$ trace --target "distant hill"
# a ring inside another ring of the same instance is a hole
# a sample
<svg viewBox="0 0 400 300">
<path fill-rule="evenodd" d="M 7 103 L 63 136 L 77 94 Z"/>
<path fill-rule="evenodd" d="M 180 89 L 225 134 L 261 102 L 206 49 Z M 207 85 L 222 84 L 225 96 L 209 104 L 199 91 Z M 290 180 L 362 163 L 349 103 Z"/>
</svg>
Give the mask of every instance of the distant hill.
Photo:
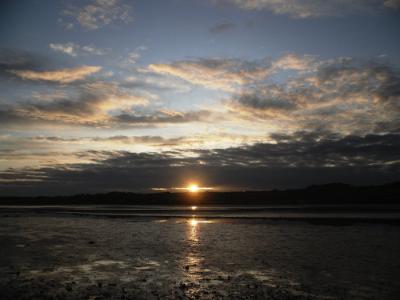
<svg viewBox="0 0 400 300">
<path fill-rule="evenodd" d="M 71 196 L 35 197 L 0 197 L 0 205 L 84 205 L 94 204 L 125 205 L 187 205 L 195 203 L 200 203 L 204 205 L 243 205 L 252 204 L 259 205 L 304 204 L 400 204 L 400 182 L 376 186 L 354 186 L 341 183 L 334 183 L 323 185 L 315 185 L 302 189 L 263 191 L 221 192 L 203 192 L 195 194 L 191 193 L 172 193 L 168 192 L 144 194 L 121 192 L 114 192 L 103 194 L 82 194 Z"/>
</svg>

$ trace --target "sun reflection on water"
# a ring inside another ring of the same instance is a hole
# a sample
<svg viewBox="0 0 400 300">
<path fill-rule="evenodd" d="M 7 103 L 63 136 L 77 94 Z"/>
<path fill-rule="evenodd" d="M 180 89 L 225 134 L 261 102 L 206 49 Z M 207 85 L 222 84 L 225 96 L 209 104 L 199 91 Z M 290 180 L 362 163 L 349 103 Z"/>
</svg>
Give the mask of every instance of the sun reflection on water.
<svg viewBox="0 0 400 300">
<path fill-rule="evenodd" d="M 195 227 L 200 224 L 209 224 L 214 222 L 210 220 L 200 220 L 195 218 L 197 217 L 193 217 L 187 221 L 191 226 Z"/>
<path fill-rule="evenodd" d="M 190 226 L 188 233 L 188 239 L 189 241 L 197 243 L 198 241 L 198 219 L 197 221 L 194 217 L 187 222 L 191 225 Z M 193 246 L 193 243 L 191 243 L 191 246 Z"/>
<path fill-rule="evenodd" d="M 199 283 L 203 277 L 203 271 L 204 257 L 202 254 L 200 246 L 200 233 L 201 227 L 200 225 L 203 220 L 199 220 L 194 216 L 191 217 L 193 218 L 187 219 L 186 233 L 186 237 L 188 242 L 188 246 L 187 251 L 182 258 L 182 265 L 184 281 L 188 283 L 191 283 L 189 288 L 186 291 L 187 295 L 193 295 L 199 291 Z"/>
<path fill-rule="evenodd" d="M 185 260 L 188 265 L 190 270 L 189 275 L 194 275 L 192 274 L 200 271 L 200 267 L 199 263 L 203 260 L 203 258 L 199 250 L 200 240 L 200 230 L 201 224 L 208 224 L 213 222 L 210 220 L 197 219 L 194 215 L 193 217 L 187 220 L 188 227 L 187 228 L 187 238 L 189 245 L 189 251 L 186 256 Z M 190 265 L 194 265 L 191 268 Z"/>
</svg>

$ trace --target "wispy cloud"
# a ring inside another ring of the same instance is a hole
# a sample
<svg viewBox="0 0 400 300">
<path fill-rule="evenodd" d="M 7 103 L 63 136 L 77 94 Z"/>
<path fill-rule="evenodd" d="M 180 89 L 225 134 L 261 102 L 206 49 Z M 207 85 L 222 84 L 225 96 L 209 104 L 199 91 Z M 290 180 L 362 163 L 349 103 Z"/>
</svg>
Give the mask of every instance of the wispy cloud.
<svg viewBox="0 0 400 300">
<path fill-rule="evenodd" d="M 285 70 L 304 71 L 310 69 L 313 62 L 313 58 L 309 56 L 299 56 L 292 54 L 287 54 L 273 61 L 266 59 L 259 61 L 248 61 L 240 59 L 208 58 L 203 58 L 195 60 L 186 60 L 169 63 L 152 64 L 147 68 L 156 73 L 165 74 L 177 77 L 196 85 L 200 85 L 207 88 L 214 89 L 221 89 L 227 91 L 232 91 L 247 84 L 263 80 L 274 74 L 280 70 Z"/>
<path fill-rule="evenodd" d="M 69 55 L 73 57 L 76 57 L 82 55 L 104 55 L 108 53 L 108 50 L 96 48 L 95 46 L 91 45 L 83 45 L 83 46 L 73 43 L 63 43 L 65 44 L 57 43 L 50 43 L 49 46 L 51 50 L 58 52 Z"/>
<path fill-rule="evenodd" d="M 228 91 L 232 91 L 236 86 L 244 84 L 248 82 L 267 77 L 270 73 L 270 69 L 261 63 L 260 65 L 255 62 L 248 62 L 236 59 L 222 59 L 217 58 L 213 59 L 204 59 L 181 61 L 164 64 L 150 64 L 148 69 L 156 73 L 165 74 L 178 77 L 191 83 L 213 89 L 220 89 Z"/>
<path fill-rule="evenodd" d="M 400 6 L 399 0 L 375 0 L 371 1 L 359 0 L 348 1 L 338 0 L 327 0 L 323 1 L 315 0 L 262 0 L 210 0 L 214 3 L 221 5 L 225 5 L 227 4 L 234 5 L 241 9 L 250 10 L 266 10 L 278 15 L 288 15 L 294 18 L 303 18 L 331 16 L 341 16 L 355 14 L 372 14 L 385 8 L 398 9 Z"/>
<path fill-rule="evenodd" d="M 133 20 L 132 16 L 130 14 L 131 10 L 131 6 L 118 0 L 92 0 L 88 5 L 81 7 L 71 7 L 63 11 L 63 15 L 70 18 L 73 22 L 61 18 L 60 21 L 66 28 L 70 29 L 74 26 L 74 22 L 80 24 L 84 28 L 88 30 L 95 30 L 108 25 L 114 22 L 118 22 L 127 23 Z"/>
<path fill-rule="evenodd" d="M 127 125 L 132 124 L 165 124 L 188 123 L 201 121 L 205 121 L 211 115 L 210 111 L 205 110 L 184 112 L 172 110 L 164 110 L 166 109 L 147 114 L 125 113 L 115 116 L 112 120 L 118 123 Z"/>
<path fill-rule="evenodd" d="M 147 47 L 145 46 L 138 46 L 140 47 L 136 47 L 133 51 L 131 51 L 124 56 L 121 61 L 120 66 L 123 68 L 132 67 L 130 66 L 135 65 L 142 55 L 142 52 L 147 50 Z"/>
<path fill-rule="evenodd" d="M 291 53 L 283 56 L 272 62 L 272 69 L 276 71 L 283 70 L 308 71 L 311 71 L 314 64 L 314 58 L 311 56 L 299 56 Z"/>
<path fill-rule="evenodd" d="M 102 69 L 102 67 L 96 66 L 80 66 L 78 67 L 58 70 L 50 71 L 44 71 L 22 70 L 7 70 L 11 73 L 16 75 L 21 78 L 25 80 L 40 81 L 57 82 L 62 83 L 69 83 L 86 78 L 88 76 L 98 72 Z"/>
</svg>

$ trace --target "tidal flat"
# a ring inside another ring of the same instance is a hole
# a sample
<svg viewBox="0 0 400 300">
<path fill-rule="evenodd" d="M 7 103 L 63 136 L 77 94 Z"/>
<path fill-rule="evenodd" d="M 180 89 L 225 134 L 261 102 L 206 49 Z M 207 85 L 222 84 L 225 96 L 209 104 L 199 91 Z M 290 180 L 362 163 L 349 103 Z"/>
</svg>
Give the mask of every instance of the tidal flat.
<svg viewBox="0 0 400 300">
<path fill-rule="evenodd" d="M 400 292 L 400 226 L 383 222 L 330 222 L 323 224 L 307 221 L 307 218 L 290 220 L 282 218 L 220 218 L 202 215 L 162 216 L 133 216 L 123 217 L 98 214 L 93 215 L 60 213 L 52 210 L 42 213 L 28 209 L 12 211 L 1 209 L 0 218 L 0 299 L 398 299 Z"/>
</svg>

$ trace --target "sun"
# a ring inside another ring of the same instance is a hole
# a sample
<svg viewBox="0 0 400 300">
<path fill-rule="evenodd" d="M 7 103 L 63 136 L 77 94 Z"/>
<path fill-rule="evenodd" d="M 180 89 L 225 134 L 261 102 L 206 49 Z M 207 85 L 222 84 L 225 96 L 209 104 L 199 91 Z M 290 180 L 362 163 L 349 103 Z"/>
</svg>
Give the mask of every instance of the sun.
<svg viewBox="0 0 400 300">
<path fill-rule="evenodd" d="M 198 185 L 194 184 L 192 184 L 188 186 L 187 189 L 187 190 L 192 193 L 196 193 L 200 190 L 199 189 Z"/>
</svg>

